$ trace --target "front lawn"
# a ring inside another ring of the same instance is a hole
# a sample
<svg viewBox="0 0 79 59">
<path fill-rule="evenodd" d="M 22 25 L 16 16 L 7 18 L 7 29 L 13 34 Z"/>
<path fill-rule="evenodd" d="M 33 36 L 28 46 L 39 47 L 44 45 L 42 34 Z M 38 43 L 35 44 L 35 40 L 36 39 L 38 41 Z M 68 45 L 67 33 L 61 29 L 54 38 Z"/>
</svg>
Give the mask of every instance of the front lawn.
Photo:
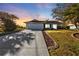
<svg viewBox="0 0 79 59">
<path fill-rule="evenodd" d="M 65 55 L 63 56 L 75 55 L 79 55 L 79 40 L 78 40 L 71 36 L 73 33 L 78 32 L 75 30 L 48 30 L 50 31 L 46 31 L 57 43 L 59 47 L 60 48 L 58 48 L 54 50 L 53 49 L 49 50 L 50 55 L 52 56 L 53 55 L 57 56 L 61 56 Z"/>
</svg>

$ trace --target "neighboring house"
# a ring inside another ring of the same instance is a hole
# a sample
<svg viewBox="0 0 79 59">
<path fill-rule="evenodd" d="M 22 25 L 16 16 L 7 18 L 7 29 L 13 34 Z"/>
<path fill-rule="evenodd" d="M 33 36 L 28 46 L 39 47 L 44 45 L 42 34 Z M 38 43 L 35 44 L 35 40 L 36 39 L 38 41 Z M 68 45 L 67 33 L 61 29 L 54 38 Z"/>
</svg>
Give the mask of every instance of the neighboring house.
<svg viewBox="0 0 79 59">
<path fill-rule="evenodd" d="M 34 20 L 27 22 L 25 22 L 28 29 L 35 30 L 39 30 L 52 29 L 57 29 L 61 27 L 62 25 L 62 23 L 57 21 L 39 21 L 35 19 Z"/>
<path fill-rule="evenodd" d="M 69 26 L 69 29 L 76 29 L 76 26 L 73 24 L 69 24 L 66 26 Z M 79 25 L 77 27 L 79 30 Z"/>
</svg>

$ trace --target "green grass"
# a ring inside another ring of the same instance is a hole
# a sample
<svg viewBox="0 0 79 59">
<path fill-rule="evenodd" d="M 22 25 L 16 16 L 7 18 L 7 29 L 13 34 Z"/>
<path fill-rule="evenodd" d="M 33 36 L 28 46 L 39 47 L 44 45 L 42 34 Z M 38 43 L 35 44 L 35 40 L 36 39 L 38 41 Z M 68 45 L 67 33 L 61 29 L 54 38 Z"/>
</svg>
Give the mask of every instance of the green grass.
<svg viewBox="0 0 79 59">
<path fill-rule="evenodd" d="M 71 36 L 73 33 L 78 32 L 75 30 L 54 30 L 50 31 L 47 31 L 50 36 L 56 41 L 59 46 L 60 47 L 54 50 L 53 49 L 49 50 L 50 55 L 53 56 L 51 55 L 60 56 L 64 56 L 77 55 L 75 56 L 79 55 L 79 40 L 76 39 Z"/>
</svg>

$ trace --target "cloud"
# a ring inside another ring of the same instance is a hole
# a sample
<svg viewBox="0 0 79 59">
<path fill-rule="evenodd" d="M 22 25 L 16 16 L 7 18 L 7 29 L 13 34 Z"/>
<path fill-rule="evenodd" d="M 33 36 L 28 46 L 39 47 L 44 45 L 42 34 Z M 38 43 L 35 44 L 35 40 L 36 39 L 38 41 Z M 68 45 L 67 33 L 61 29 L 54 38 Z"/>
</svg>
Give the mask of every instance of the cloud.
<svg viewBox="0 0 79 59">
<path fill-rule="evenodd" d="M 47 3 L 37 3 L 36 5 L 38 9 L 38 16 L 39 14 L 38 18 L 41 19 L 46 19 L 51 18 L 50 14 L 51 16 L 51 11 L 53 7 L 51 7 L 55 4 Z"/>
<path fill-rule="evenodd" d="M 31 15 L 30 11 L 22 9 L 18 7 L 16 7 L 16 5 L 9 4 L 5 4 L 2 6 L 2 10 L 0 8 L 0 11 L 3 11 L 13 14 L 19 17 L 20 18 L 32 18 L 32 13 Z"/>
<path fill-rule="evenodd" d="M 37 3 L 32 6 L 38 9 L 36 10 L 38 11 L 28 10 L 30 9 L 26 9 L 20 8 L 23 6 L 19 7 L 17 6 L 18 4 L 5 3 L 1 5 L 0 3 L 0 10 L 3 11 L 13 14 L 17 16 L 21 19 L 26 19 L 26 20 L 30 19 L 39 18 L 47 18 L 48 17 L 49 18 L 51 12 L 52 4 L 46 3 Z M 32 5 L 31 3 L 30 5 Z M 29 5 L 29 4 L 28 3 L 28 5 Z M 31 8 L 31 7 L 30 6 L 30 8 Z"/>
</svg>

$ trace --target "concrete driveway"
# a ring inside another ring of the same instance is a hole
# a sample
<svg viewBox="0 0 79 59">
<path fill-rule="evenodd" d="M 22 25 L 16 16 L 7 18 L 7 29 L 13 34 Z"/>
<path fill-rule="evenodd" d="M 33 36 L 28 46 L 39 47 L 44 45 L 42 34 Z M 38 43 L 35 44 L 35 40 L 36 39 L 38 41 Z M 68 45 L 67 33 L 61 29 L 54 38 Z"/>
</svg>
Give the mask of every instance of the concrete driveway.
<svg viewBox="0 0 79 59">
<path fill-rule="evenodd" d="M 48 52 L 46 44 L 44 40 L 44 39 L 43 35 L 41 31 L 34 31 L 28 30 L 24 30 L 22 31 L 17 33 L 11 34 L 5 36 L 1 36 L 0 39 L 0 55 L 4 56 L 2 55 L 7 56 L 48 56 L 49 55 Z"/>
</svg>

